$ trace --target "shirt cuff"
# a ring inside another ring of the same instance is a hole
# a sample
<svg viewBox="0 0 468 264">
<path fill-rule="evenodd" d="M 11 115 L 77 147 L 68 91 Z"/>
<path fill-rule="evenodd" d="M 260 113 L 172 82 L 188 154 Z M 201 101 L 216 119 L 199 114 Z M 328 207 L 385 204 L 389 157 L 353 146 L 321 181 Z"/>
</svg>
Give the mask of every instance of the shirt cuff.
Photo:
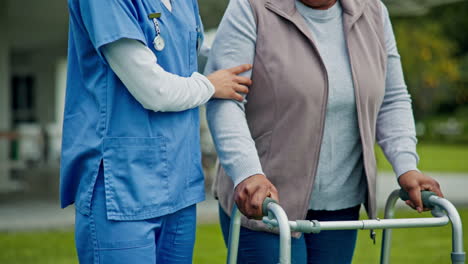
<svg viewBox="0 0 468 264">
<path fill-rule="evenodd" d="M 417 167 L 418 162 L 418 158 L 413 155 L 413 154 L 404 152 L 400 154 L 395 158 L 393 166 L 394 171 L 397 177 L 398 178 L 406 172 L 414 170 L 419 172 L 418 168 Z"/>
<path fill-rule="evenodd" d="M 215 92 L 215 88 L 211 82 L 212 81 L 209 81 L 207 77 L 197 72 L 194 72 L 191 77 L 198 80 L 202 81 L 207 88 L 208 90 L 207 92 L 209 96 L 206 101 L 207 101 L 213 96 Z"/>
<path fill-rule="evenodd" d="M 265 175 L 261 167 L 255 158 L 254 160 L 251 159 L 247 160 L 249 161 L 243 161 L 236 164 L 227 170 L 228 173 L 231 177 L 234 183 L 234 188 L 236 188 L 238 184 L 239 184 L 246 179 L 254 175 L 260 174 Z"/>
</svg>

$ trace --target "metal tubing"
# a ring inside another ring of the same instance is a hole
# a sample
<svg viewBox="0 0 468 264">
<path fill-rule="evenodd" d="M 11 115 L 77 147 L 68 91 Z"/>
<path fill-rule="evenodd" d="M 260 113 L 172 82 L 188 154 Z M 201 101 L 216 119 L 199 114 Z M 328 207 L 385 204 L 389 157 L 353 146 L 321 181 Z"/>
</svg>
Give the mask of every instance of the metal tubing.
<svg viewBox="0 0 468 264">
<path fill-rule="evenodd" d="M 320 231 L 333 230 L 359 230 L 382 229 L 391 228 L 395 229 L 404 228 L 431 227 L 435 227 L 447 225 L 450 221 L 446 215 L 442 217 L 432 218 L 419 218 L 397 219 L 373 219 L 369 220 L 347 221 L 325 221 L 319 222 L 320 226 L 319 227 Z M 312 233 L 312 230 L 316 231 L 317 227 L 313 222 L 306 223 L 299 226 L 296 221 L 289 221 L 290 230 L 305 233 Z M 278 225 L 278 221 L 272 219 L 270 220 L 264 220 L 265 223 L 270 224 L 276 228 Z"/>
<path fill-rule="evenodd" d="M 237 264 L 238 250 L 240 233 L 241 221 L 241 214 L 236 205 L 234 205 L 231 216 L 231 223 L 228 244 L 228 264 Z"/>
<path fill-rule="evenodd" d="M 287 216 L 284 210 L 278 204 L 274 203 L 269 203 L 267 209 L 273 214 L 276 219 L 277 226 L 279 227 L 280 237 L 280 254 L 279 258 L 280 264 L 291 264 L 291 231 Z"/>
<path fill-rule="evenodd" d="M 320 222 L 321 230 L 337 230 L 358 229 L 367 230 L 371 229 L 402 228 L 430 227 L 443 226 L 449 224 L 449 218 L 445 216 L 446 217 L 434 218 L 420 218 L 398 219 L 385 219 L 353 221 Z"/>
<path fill-rule="evenodd" d="M 280 264 L 291 264 L 291 233 L 289 224 L 287 216 L 283 209 L 277 204 L 272 202 L 273 203 L 269 203 L 267 207 L 269 212 L 276 218 L 275 222 L 279 223 L 280 241 L 280 253 L 279 251 Z M 237 264 L 238 250 L 240 234 L 241 222 L 241 213 L 234 204 L 231 216 L 231 223 L 228 244 L 228 264 Z"/>
<path fill-rule="evenodd" d="M 391 248 L 392 233 L 392 229 L 384 229 L 383 232 L 381 249 L 380 262 L 382 264 L 389 264 L 389 260 Z M 386 219 L 390 219 L 394 218 L 395 205 L 399 198 L 399 190 L 394 190 L 390 195 L 387 200 L 385 208 L 385 212 L 384 217 Z"/>
<path fill-rule="evenodd" d="M 460 217 L 455 207 L 446 199 L 435 196 L 430 196 L 429 200 L 431 204 L 436 206 L 432 213 L 437 219 L 448 218 L 452 224 L 452 264 L 465 264 L 465 253 L 463 250 L 463 231 Z M 391 229 L 384 229 L 381 252 L 381 264 L 389 264 L 390 251 L 390 247 L 392 231 Z M 395 189 L 388 198 L 385 210 L 385 219 L 390 219 L 394 217 L 394 208 L 399 195 L 399 191 Z M 447 212 L 448 216 L 444 216 L 439 212 L 440 208 Z"/>
<path fill-rule="evenodd" d="M 274 227 L 279 227 L 280 237 L 280 264 L 291 264 L 291 230 L 306 233 L 320 232 L 322 230 L 384 229 L 381 252 L 380 264 L 388 264 L 389 262 L 392 229 L 400 228 L 433 227 L 447 225 L 450 221 L 452 224 L 452 253 L 451 255 L 453 264 L 465 264 L 465 253 L 463 250 L 463 233 L 461 220 L 457 210 L 448 200 L 435 196 L 430 196 L 428 201 L 438 209 L 433 211 L 434 218 L 392 219 L 394 216 L 395 205 L 399 197 L 399 190 L 394 190 L 387 200 L 385 211 L 385 219 L 377 219 L 354 221 L 326 221 L 322 222 L 314 221 L 289 221 L 285 212 L 278 204 L 272 202 L 267 205 L 269 215 L 274 217 L 274 220 L 264 216 L 263 222 Z M 231 230 L 229 239 L 228 264 L 236 264 L 237 258 L 241 220 L 241 215 L 235 206 L 231 216 Z M 444 215 L 436 210 L 443 209 L 448 215 Z"/>
<path fill-rule="evenodd" d="M 429 199 L 431 203 L 440 207 L 444 209 L 447 213 L 450 220 L 452 224 L 452 264 L 465 264 L 465 253 L 463 247 L 463 233 L 461 219 L 454 205 L 447 200 L 443 198 L 435 196 L 431 196 Z"/>
</svg>

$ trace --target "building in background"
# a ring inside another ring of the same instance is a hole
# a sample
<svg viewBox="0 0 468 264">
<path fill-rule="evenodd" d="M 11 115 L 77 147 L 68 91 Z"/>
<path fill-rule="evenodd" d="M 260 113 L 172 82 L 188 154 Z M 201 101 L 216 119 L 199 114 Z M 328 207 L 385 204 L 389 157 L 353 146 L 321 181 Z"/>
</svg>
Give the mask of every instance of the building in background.
<svg viewBox="0 0 468 264">
<path fill-rule="evenodd" d="M 58 150 L 65 89 L 68 22 L 68 9 L 64 0 L 49 0 L 45 1 L 31 0 L 0 0 L 0 156 L 0 193 L 16 191 L 26 188 L 28 184 L 32 185 L 53 182 L 53 179 L 47 180 L 37 178 L 44 174 L 51 175 L 58 183 L 56 173 L 44 173 L 44 167 L 57 172 L 58 164 Z"/>
</svg>

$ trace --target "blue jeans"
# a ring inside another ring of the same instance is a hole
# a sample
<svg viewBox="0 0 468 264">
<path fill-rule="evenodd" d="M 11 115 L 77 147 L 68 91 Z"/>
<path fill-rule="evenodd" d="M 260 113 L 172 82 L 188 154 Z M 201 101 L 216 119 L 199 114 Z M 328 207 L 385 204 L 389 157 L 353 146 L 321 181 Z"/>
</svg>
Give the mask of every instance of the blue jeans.
<svg viewBox="0 0 468 264">
<path fill-rule="evenodd" d="M 323 231 L 318 234 L 305 234 L 298 238 L 293 238 L 291 242 L 292 250 L 292 263 L 297 264 L 347 264 L 352 262 L 356 242 L 357 230 L 340 230 L 338 231 Z M 279 258 L 279 239 L 278 235 L 266 232 L 256 231 L 241 227 L 238 262 L 243 264 L 254 263 L 270 264 L 277 263 Z M 306 220 L 332 221 L 355 220 L 359 219 L 359 215 L 360 205 L 346 209 L 334 211 L 317 211 L 309 210 Z M 219 214 L 222 232 L 226 246 L 229 236 L 230 218 L 220 206 Z"/>
<path fill-rule="evenodd" d="M 146 264 L 191 264 L 195 239 L 196 221 L 196 204 L 166 216 L 140 221 L 111 221 L 107 219 L 106 210 L 103 178 L 101 169 L 93 194 L 91 215 L 87 216 L 83 215 L 76 211 L 75 240 L 80 264 L 127 264 L 131 263 Z"/>
</svg>

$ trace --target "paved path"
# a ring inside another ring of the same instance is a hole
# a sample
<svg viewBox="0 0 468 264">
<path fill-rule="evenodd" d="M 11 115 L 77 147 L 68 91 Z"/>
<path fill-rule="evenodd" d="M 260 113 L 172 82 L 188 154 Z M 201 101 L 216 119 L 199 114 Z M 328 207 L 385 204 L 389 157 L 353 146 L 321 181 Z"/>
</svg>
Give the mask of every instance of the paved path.
<svg viewBox="0 0 468 264">
<path fill-rule="evenodd" d="M 24 201 L 20 202 L 7 202 L 0 203 L 0 231 L 41 230 L 67 228 L 73 227 L 74 215 L 74 209 L 71 207 L 64 210 L 59 209 L 59 203 L 55 201 Z M 468 206 L 468 175 L 464 174 L 430 173 L 428 174 L 437 179 L 443 188 L 446 198 L 458 206 Z M 383 208 L 386 199 L 391 191 L 398 188 L 396 178 L 390 173 L 380 173 L 378 180 L 378 204 L 379 208 Z M 198 205 L 198 223 L 210 223 L 217 222 L 217 212 L 218 208 L 216 200 L 208 196 L 206 201 Z M 405 206 L 402 202 L 398 202 L 398 206 Z"/>
</svg>

